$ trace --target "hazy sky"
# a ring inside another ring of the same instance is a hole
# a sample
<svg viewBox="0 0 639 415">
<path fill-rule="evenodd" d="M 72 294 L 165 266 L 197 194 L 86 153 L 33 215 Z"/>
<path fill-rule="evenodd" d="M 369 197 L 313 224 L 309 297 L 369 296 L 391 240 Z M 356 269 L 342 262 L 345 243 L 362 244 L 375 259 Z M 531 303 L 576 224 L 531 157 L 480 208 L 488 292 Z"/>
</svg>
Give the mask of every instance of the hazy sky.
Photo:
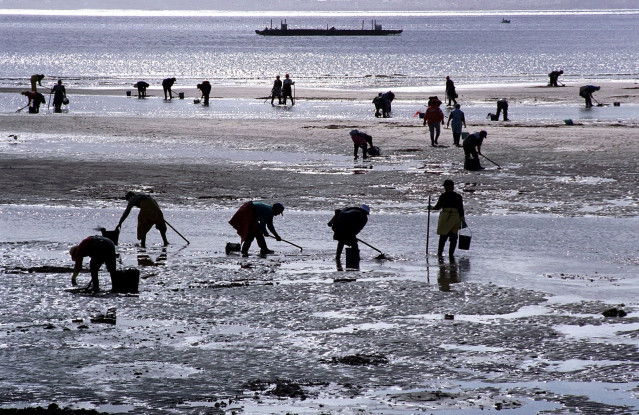
<svg viewBox="0 0 639 415">
<path fill-rule="evenodd" d="M 418 0 L 291 0 L 157 0 L 0 0 L 0 9 L 127 9 L 150 10 L 196 10 L 283 11 L 287 10 L 296 11 L 316 10 L 333 11 L 417 11 L 440 10 L 475 10 L 498 9 L 521 10 L 556 9 L 568 9 L 639 8 L 639 0 Z"/>
</svg>

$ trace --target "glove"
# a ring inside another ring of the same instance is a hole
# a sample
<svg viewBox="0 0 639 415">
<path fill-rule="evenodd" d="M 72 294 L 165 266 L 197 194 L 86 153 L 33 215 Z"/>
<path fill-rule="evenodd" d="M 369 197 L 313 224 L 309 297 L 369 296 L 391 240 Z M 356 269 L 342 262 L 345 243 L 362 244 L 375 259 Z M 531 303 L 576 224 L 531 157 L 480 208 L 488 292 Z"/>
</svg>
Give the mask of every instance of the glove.
<svg viewBox="0 0 639 415">
<path fill-rule="evenodd" d="M 429 211 L 433 209 L 433 206 L 429 204 L 427 207 L 427 208 Z"/>
<path fill-rule="evenodd" d="M 461 226 L 462 230 L 463 228 L 467 228 L 467 225 L 465 221 L 463 219 L 462 221 Z"/>
<path fill-rule="evenodd" d="M 282 240 L 280 236 L 278 235 L 275 236 L 276 241 L 281 241 Z"/>
</svg>

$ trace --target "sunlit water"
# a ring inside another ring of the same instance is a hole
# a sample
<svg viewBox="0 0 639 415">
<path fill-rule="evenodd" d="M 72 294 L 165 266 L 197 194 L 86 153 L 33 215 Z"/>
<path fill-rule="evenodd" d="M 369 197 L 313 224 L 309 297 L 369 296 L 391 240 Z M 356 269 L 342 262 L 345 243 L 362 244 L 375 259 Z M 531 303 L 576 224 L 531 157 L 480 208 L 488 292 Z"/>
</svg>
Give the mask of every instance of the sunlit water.
<svg viewBox="0 0 639 415">
<path fill-rule="evenodd" d="M 300 85 L 311 87 L 385 88 L 443 84 L 445 75 L 450 75 L 460 84 L 519 82 L 547 82 L 547 72 L 557 68 L 565 70 L 564 80 L 603 79 L 635 79 L 639 73 L 639 45 L 636 41 L 636 28 L 639 24 L 639 10 L 591 12 L 578 11 L 549 13 L 509 11 L 479 14 L 421 13 L 387 14 L 380 16 L 365 14 L 311 14 L 291 16 L 288 20 L 289 27 L 316 27 L 359 28 L 375 19 L 386 28 L 404 29 L 399 36 L 337 38 L 324 37 L 302 38 L 260 37 L 253 32 L 271 24 L 279 25 L 279 16 L 252 15 L 156 16 L 34 16 L 0 14 L 0 36 L 4 43 L 0 53 L 0 86 L 24 86 L 31 74 L 42 73 L 53 79 L 64 78 L 68 86 L 123 87 L 144 78 L 154 85 L 169 76 L 178 77 L 178 85 L 193 85 L 207 78 L 214 85 L 264 85 L 268 88 L 276 74 L 291 73 Z M 501 24 L 501 18 L 511 16 L 511 24 Z"/>
</svg>

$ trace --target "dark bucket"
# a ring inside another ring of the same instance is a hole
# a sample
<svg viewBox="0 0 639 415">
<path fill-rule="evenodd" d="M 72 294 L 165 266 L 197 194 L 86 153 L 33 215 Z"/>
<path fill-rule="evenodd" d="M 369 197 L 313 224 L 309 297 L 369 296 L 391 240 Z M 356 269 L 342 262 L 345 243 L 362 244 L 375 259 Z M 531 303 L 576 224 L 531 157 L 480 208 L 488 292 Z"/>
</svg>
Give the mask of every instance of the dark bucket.
<svg viewBox="0 0 639 415">
<path fill-rule="evenodd" d="M 129 90 L 126 91 L 126 96 L 129 97 L 131 96 L 131 91 Z"/>
<path fill-rule="evenodd" d="M 228 255 L 232 252 L 240 252 L 241 250 L 241 244 L 237 243 L 227 243 L 225 248 L 225 252 L 227 256 Z"/>
<path fill-rule="evenodd" d="M 346 247 L 348 248 L 345 249 L 346 253 L 346 268 L 359 269 L 360 258 L 358 249 Z"/>
<path fill-rule="evenodd" d="M 140 273 L 138 269 L 132 268 L 116 271 L 112 277 L 112 292 L 117 293 L 139 293 L 139 279 Z"/>
<path fill-rule="evenodd" d="M 470 232 L 470 230 L 468 230 L 468 234 L 461 234 L 461 230 L 458 236 L 458 248 L 461 250 L 469 250 L 472 236 Z"/>
<path fill-rule="evenodd" d="M 179 99 L 184 99 L 185 97 L 185 96 L 184 92 L 179 92 L 178 97 L 179 95 Z"/>
<path fill-rule="evenodd" d="M 103 237 L 105 237 L 109 239 L 116 245 L 118 245 L 119 234 L 120 232 L 116 227 L 116 229 L 112 231 L 108 231 L 104 228 L 100 228 L 101 233 Z"/>
<path fill-rule="evenodd" d="M 463 132 L 462 131 L 461 136 L 462 141 L 466 139 L 468 137 L 469 133 L 467 132 Z"/>
</svg>

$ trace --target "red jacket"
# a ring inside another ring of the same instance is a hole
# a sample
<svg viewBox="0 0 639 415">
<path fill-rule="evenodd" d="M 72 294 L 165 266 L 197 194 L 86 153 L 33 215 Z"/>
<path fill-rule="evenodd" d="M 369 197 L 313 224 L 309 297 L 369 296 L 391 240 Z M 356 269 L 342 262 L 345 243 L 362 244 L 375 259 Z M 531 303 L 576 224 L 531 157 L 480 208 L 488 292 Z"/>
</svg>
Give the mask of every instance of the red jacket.
<svg viewBox="0 0 639 415">
<path fill-rule="evenodd" d="M 442 111 L 439 107 L 432 105 L 427 108 L 427 109 L 424 117 L 427 122 L 428 125 L 438 122 L 443 122 L 444 120 L 444 115 Z"/>
</svg>

